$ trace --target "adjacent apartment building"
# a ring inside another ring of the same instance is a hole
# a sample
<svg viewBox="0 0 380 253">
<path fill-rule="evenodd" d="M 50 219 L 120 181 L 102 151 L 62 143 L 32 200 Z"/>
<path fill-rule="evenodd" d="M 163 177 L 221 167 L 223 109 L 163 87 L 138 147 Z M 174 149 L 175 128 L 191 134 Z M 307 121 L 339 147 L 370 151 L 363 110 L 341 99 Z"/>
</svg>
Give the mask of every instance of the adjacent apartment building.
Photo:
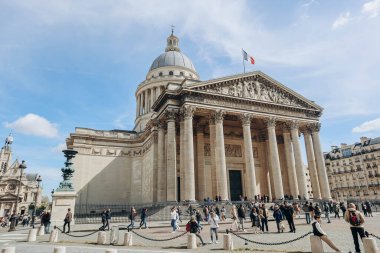
<svg viewBox="0 0 380 253">
<path fill-rule="evenodd" d="M 330 152 L 324 154 L 332 198 L 338 201 L 344 201 L 351 200 L 362 201 L 366 200 L 375 201 L 379 200 L 380 182 L 380 172 L 379 168 L 380 158 L 380 137 L 374 138 L 361 137 L 359 142 L 349 145 L 344 143 L 339 147 L 333 145 Z"/>
</svg>

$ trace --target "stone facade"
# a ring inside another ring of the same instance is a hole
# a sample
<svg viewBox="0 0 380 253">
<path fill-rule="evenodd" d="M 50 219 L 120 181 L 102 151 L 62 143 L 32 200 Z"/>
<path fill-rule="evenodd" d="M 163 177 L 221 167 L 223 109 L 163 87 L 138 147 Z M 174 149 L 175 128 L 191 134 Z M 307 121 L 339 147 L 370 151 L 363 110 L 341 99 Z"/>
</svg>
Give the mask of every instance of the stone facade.
<svg viewBox="0 0 380 253">
<path fill-rule="evenodd" d="M 308 151 L 308 167 L 312 166 L 313 171 L 310 175 L 313 189 L 325 189 L 319 195 L 319 199 L 331 199 L 329 185 L 319 138 L 321 107 L 259 71 L 224 77 L 201 82 L 193 66 L 189 67 L 175 59 L 180 57 L 177 37 L 171 35 L 168 39 L 168 45 L 166 53 L 155 60 L 144 82 L 139 85 L 136 92 L 137 105 L 134 131 L 115 130 L 107 131 L 79 128 L 67 139 L 67 148 L 79 151 L 73 161 L 76 171 L 74 177 L 74 187 L 78 193 L 77 204 L 116 203 L 141 203 L 184 200 L 191 201 L 219 196 L 224 200 L 235 199 L 240 195 L 252 199 L 257 195 L 268 195 L 274 199 L 283 199 L 285 194 L 308 199 L 310 193 L 301 154 L 300 134 L 310 137 L 305 144 Z M 176 51 L 175 55 L 171 56 L 172 50 Z M 165 60 L 157 63 L 157 59 Z"/>
<path fill-rule="evenodd" d="M 12 148 L 13 139 L 10 135 L 5 139 L 5 143 L 0 152 L 0 163 L 1 167 L 0 178 L 0 217 L 4 217 L 8 214 L 10 215 L 15 206 L 16 199 L 19 201 L 17 213 L 23 214 L 27 212 L 30 205 L 37 203 L 38 207 L 41 203 L 41 199 L 42 187 L 38 187 L 38 181 L 37 183 L 38 174 L 32 174 L 23 172 L 22 177 L 21 172 L 19 167 L 20 163 L 17 159 L 12 162 Z M 21 175 L 21 187 L 20 190 L 18 189 L 20 184 L 20 177 Z"/>
<path fill-rule="evenodd" d="M 365 200 L 378 200 L 378 196 L 380 192 L 380 137 L 372 138 L 361 137 L 360 141 L 351 145 L 343 144 L 339 147 L 333 145 L 331 152 L 325 153 L 326 165 L 332 196 L 339 201 L 356 200 L 360 201 Z"/>
</svg>

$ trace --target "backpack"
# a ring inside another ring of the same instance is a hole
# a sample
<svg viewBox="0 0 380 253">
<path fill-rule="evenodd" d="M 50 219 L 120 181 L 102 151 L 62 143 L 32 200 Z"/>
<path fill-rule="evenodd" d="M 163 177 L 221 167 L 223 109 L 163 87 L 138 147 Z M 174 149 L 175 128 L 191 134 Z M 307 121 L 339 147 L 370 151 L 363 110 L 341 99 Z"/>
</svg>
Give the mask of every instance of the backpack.
<svg viewBox="0 0 380 253">
<path fill-rule="evenodd" d="M 361 224 L 360 219 L 356 212 L 354 211 L 350 211 L 349 218 L 349 223 L 353 226 L 359 226 Z"/>
<path fill-rule="evenodd" d="M 189 221 L 186 225 L 186 232 L 190 232 L 191 227 L 191 223 Z"/>
</svg>

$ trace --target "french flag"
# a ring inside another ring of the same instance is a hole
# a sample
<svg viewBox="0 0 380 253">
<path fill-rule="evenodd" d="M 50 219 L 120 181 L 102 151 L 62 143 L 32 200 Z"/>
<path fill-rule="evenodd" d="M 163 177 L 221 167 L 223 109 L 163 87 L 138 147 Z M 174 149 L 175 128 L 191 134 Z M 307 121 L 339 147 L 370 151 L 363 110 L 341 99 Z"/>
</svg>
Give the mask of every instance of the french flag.
<svg viewBox="0 0 380 253">
<path fill-rule="evenodd" d="M 251 64 L 255 64 L 255 60 L 252 56 L 248 55 L 246 51 L 245 52 L 243 48 L 242 50 L 243 58 L 245 61 L 249 61 Z"/>
</svg>

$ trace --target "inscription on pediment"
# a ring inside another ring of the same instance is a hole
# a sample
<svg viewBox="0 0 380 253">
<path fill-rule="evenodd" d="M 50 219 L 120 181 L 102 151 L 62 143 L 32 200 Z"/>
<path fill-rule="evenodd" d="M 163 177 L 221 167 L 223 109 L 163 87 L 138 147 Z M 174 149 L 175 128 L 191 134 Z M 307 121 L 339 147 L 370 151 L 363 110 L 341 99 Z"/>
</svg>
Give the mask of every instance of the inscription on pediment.
<svg viewBox="0 0 380 253">
<path fill-rule="evenodd" d="M 211 87 L 206 89 L 207 92 L 237 97 L 246 98 L 262 101 L 269 102 L 298 107 L 311 107 L 303 102 L 303 101 L 275 86 L 267 85 L 255 80 L 249 81 L 240 81 L 236 83 L 224 85 L 225 86 Z"/>
</svg>

